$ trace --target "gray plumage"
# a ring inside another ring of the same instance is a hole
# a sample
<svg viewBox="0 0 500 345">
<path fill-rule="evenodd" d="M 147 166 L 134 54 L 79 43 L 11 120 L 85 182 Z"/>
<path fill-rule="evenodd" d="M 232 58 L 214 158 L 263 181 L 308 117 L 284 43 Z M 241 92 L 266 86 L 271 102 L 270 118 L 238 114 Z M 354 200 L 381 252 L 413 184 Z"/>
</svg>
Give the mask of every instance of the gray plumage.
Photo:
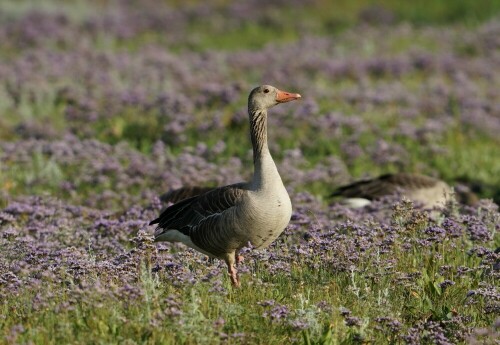
<svg viewBox="0 0 500 345">
<path fill-rule="evenodd" d="M 394 174 L 386 174 L 376 178 L 372 179 L 358 181 L 338 188 L 330 195 L 333 197 L 343 197 L 343 203 L 356 207 L 360 207 L 369 204 L 370 201 L 378 199 L 384 196 L 398 194 L 421 204 L 426 208 L 443 207 L 446 203 L 454 194 L 452 188 L 445 182 L 429 176 L 411 173 L 398 173 Z M 477 199 L 473 194 L 464 192 L 457 194 L 459 201 L 468 204 L 475 202 Z"/>
<path fill-rule="evenodd" d="M 283 103 L 301 98 L 299 94 L 285 92 L 268 85 L 263 85 L 252 90 L 249 96 L 248 105 L 251 138 L 254 155 L 254 175 L 250 182 L 239 183 L 212 189 L 178 202 L 164 210 L 159 217 L 149 224 L 156 224 L 155 241 L 181 242 L 207 255 L 225 260 L 233 285 L 240 285 L 234 264 L 243 259 L 236 253 L 250 242 L 256 248 L 266 247 L 281 234 L 290 220 L 292 208 L 290 199 L 268 149 L 267 138 L 267 109 L 279 103 Z"/>
<path fill-rule="evenodd" d="M 214 189 L 214 187 L 198 186 L 184 186 L 179 188 L 170 190 L 159 197 L 160 200 L 165 203 L 176 203 L 188 198 L 202 194 Z"/>
</svg>

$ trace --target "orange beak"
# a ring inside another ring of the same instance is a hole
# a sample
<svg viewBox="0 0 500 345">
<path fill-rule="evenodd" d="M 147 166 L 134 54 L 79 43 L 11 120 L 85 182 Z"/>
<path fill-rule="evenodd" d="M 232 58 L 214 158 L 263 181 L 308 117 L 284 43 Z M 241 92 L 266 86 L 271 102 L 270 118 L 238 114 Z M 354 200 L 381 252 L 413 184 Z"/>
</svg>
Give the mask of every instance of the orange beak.
<svg viewBox="0 0 500 345">
<path fill-rule="evenodd" d="M 292 93 L 279 90 L 278 91 L 276 97 L 276 101 L 279 103 L 283 103 L 299 99 L 301 98 L 301 95 L 297 93 Z"/>
</svg>

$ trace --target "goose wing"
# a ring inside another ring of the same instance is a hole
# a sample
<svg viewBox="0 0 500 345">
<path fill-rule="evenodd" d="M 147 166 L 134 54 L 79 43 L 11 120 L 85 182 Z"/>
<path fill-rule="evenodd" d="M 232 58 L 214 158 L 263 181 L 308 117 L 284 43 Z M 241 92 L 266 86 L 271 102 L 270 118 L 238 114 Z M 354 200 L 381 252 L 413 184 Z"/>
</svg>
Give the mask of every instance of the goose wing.
<svg viewBox="0 0 500 345">
<path fill-rule="evenodd" d="M 427 188 L 432 188 L 438 184 L 440 180 L 429 176 L 417 174 L 405 173 L 400 173 L 398 174 L 388 174 L 381 177 L 388 183 L 390 183 L 395 186 L 401 188 L 412 190 Z"/>
<path fill-rule="evenodd" d="M 214 189 L 214 187 L 196 186 L 186 186 L 176 189 L 172 189 L 167 192 L 163 194 L 159 197 L 161 201 L 165 203 L 169 202 L 173 203 L 177 203 L 185 199 L 202 194 Z"/>
<path fill-rule="evenodd" d="M 242 201 L 248 190 L 244 188 L 244 184 L 242 183 L 212 189 L 207 192 L 181 201 L 165 209 L 158 218 L 152 221 L 149 225 L 158 224 L 155 234 L 155 239 L 169 230 L 177 230 L 187 236 L 191 236 L 194 228 L 204 228 L 202 223 L 210 223 L 213 227 L 217 221 L 224 217 L 225 213 L 232 208 L 238 206 Z"/>
<path fill-rule="evenodd" d="M 331 196 L 340 196 L 348 198 L 353 198 L 357 197 L 372 200 L 388 195 L 394 194 L 403 190 L 413 190 L 421 188 L 430 188 L 434 186 L 437 180 L 431 177 L 415 174 L 400 173 L 398 174 L 386 174 L 374 179 L 357 181 L 351 184 L 340 187 L 331 194 Z"/>
<path fill-rule="evenodd" d="M 362 198 L 372 200 L 379 198 L 385 195 L 396 194 L 398 186 L 391 182 L 392 176 L 387 175 L 383 175 L 376 179 L 364 180 L 357 181 L 347 185 L 342 186 L 336 189 L 331 195 L 332 197 L 339 196 L 347 198 Z"/>
</svg>

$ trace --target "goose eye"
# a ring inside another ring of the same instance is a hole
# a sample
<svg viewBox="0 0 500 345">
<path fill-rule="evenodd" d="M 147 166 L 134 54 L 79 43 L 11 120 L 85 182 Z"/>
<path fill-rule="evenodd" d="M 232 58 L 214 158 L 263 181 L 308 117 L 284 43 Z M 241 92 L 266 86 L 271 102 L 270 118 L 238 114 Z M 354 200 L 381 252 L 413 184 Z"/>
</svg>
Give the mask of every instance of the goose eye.
<svg viewBox="0 0 500 345">
<path fill-rule="evenodd" d="M 265 93 L 269 93 L 269 89 L 265 89 L 264 92 Z"/>
</svg>

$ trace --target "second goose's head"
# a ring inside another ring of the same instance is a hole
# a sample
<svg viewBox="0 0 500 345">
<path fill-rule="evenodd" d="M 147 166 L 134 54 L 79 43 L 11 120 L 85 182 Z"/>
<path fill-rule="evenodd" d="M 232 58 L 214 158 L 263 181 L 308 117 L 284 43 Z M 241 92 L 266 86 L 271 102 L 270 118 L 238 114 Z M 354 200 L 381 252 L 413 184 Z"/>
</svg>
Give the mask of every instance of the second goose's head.
<svg viewBox="0 0 500 345">
<path fill-rule="evenodd" d="M 253 89 L 249 96 L 248 105 L 250 111 L 263 110 L 267 109 L 281 103 L 292 101 L 301 98 L 301 95 L 297 93 L 293 93 L 282 91 L 272 86 L 268 85 L 263 85 Z"/>
</svg>

